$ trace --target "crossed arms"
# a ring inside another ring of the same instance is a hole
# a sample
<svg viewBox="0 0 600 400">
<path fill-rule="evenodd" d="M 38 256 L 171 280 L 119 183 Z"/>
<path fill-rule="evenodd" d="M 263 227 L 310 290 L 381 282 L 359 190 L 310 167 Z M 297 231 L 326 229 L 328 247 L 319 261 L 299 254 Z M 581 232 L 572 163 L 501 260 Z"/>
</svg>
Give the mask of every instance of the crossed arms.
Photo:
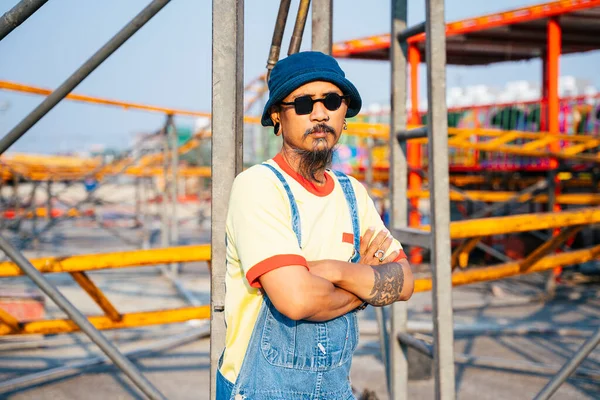
<svg viewBox="0 0 600 400">
<path fill-rule="evenodd" d="M 412 296 L 414 284 L 409 262 L 404 258 L 394 262 L 399 253 L 394 252 L 381 262 L 373 256 L 378 249 L 387 250 L 392 240 L 385 231 L 379 232 L 373 239 L 374 232 L 370 230 L 362 237 L 360 250 L 361 258 L 357 264 L 335 260 L 321 260 L 309 262 L 310 272 L 304 266 L 294 265 L 278 268 L 266 273 L 259 278 L 262 287 L 279 312 L 294 320 L 326 321 L 337 317 L 355 309 L 365 301 L 374 306 L 384 306 L 397 301 L 406 301 Z"/>
</svg>

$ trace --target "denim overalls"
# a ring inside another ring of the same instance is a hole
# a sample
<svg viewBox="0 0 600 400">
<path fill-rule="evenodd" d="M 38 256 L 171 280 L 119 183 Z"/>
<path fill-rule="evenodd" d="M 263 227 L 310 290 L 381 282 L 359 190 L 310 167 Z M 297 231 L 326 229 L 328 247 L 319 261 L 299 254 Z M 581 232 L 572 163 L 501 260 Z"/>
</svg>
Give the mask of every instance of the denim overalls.
<svg viewBox="0 0 600 400">
<path fill-rule="evenodd" d="M 338 399 L 343 400 L 354 399 L 349 379 L 350 368 L 353 353 L 358 343 L 359 335 L 356 310 L 326 322 L 294 321 L 278 312 L 265 294 L 263 302 L 239 374 L 234 385 L 217 372 L 217 400 L 299 400 Z M 357 262 L 359 258 L 360 232 L 356 199 L 350 180 L 344 173 L 334 171 L 343 190 L 351 215 L 354 238 L 354 252 L 350 262 Z M 300 245 L 301 241 L 300 218 L 296 202 L 289 186 L 282 174 L 266 162 L 264 165 L 272 170 L 284 186 L 288 196 L 291 207 L 293 229 Z"/>
</svg>

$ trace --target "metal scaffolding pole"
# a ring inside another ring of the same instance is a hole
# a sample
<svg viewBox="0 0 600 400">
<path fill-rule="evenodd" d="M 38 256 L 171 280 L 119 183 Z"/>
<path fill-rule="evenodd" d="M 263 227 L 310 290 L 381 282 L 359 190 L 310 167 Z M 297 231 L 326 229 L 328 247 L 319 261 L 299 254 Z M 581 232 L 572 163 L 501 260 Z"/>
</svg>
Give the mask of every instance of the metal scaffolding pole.
<svg viewBox="0 0 600 400">
<path fill-rule="evenodd" d="M 428 116 L 429 181 L 431 197 L 431 218 L 432 246 L 431 250 L 434 344 L 434 361 L 435 395 L 437 399 L 455 399 L 453 318 L 452 307 L 451 254 L 449 226 L 450 222 L 449 201 L 447 113 L 446 98 L 446 39 L 444 15 L 444 0 L 426 0 L 426 45 Z"/>
<path fill-rule="evenodd" d="M 167 129 L 169 142 L 171 143 L 171 184 L 170 188 L 171 194 L 171 205 L 170 228 L 170 244 L 177 246 L 179 241 L 179 234 L 178 205 L 178 172 L 179 156 L 178 139 L 176 127 L 171 119 L 171 124 Z M 171 267 L 171 272 L 174 278 L 179 271 L 181 264 L 173 264 Z"/>
<path fill-rule="evenodd" d="M 312 0 L 312 50 L 322 52 L 326 54 L 331 54 L 332 48 L 332 20 L 333 0 Z"/>
<path fill-rule="evenodd" d="M 387 370 L 387 375 L 390 392 L 390 398 L 396 400 L 408 398 L 408 364 L 406 352 L 397 339 L 399 333 L 406 332 L 408 319 L 406 302 L 395 302 L 390 306 L 391 314 L 388 357 L 390 361 Z M 394 135 L 390 135 L 389 143 L 390 149 L 390 177 L 389 181 L 390 193 L 390 226 L 393 232 L 406 227 L 408 222 L 407 215 L 408 202 L 406 197 L 408 168 L 406 154 L 406 144 L 400 145 Z M 406 47 L 395 40 L 391 40 L 390 45 L 391 73 L 391 111 L 390 132 L 397 132 L 406 128 L 406 101 L 407 97 L 406 82 Z M 392 0 L 391 5 L 391 26 L 392 38 L 407 27 L 407 0 Z"/>
<path fill-rule="evenodd" d="M 569 360 L 543 389 L 537 395 L 534 400 L 545 400 L 549 399 L 584 360 L 594 349 L 600 342 L 600 329 L 598 329 L 593 336 L 588 339 L 580 348 L 573 357 Z"/>
<path fill-rule="evenodd" d="M 169 0 L 154 0 L 137 15 L 123 28 L 54 91 L 39 105 L 5 136 L 0 141 L 0 155 L 4 153 L 8 148 L 22 136 L 80 83 L 104 61 L 143 26 L 167 4 L 171 1 Z"/>
<path fill-rule="evenodd" d="M 310 0 L 300 0 L 298 11 L 288 51 L 288 56 L 299 52 L 306 23 L 308 15 L 308 11 L 310 6 Z"/>
<path fill-rule="evenodd" d="M 169 115 L 162 131 L 163 151 L 163 186 L 161 196 L 161 245 L 163 248 L 169 246 L 171 233 L 169 217 L 169 202 L 170 198 L 169 185 L 169 169 L 170 149 L 169 136 L 168 132 L 170 128 L 170 124 L 172 116 Z"/>
<path fill-rule="evenodd" d="M 49 221 L 53 219 L 52 212 L 52 197 L 53 199 L 52 190 L 52 182 L 50 179 L 47 183 L 46 193 L 47 193 L 46 203 L 47 213 L 47 218 Z"/>
<path fill-rule="evenodd" d="M 114 363 L 118 367 L 132 380 L 137 387 L 151 399 L 166 399 L 140 372 L 125 356 L 120 353 L 118 349 L 111 344 L 100 331 L 95 328 L 84 315 L 80 312 L 44 277 L 42 273 L 35 268 L 25 257 L 4 238 L 0 235 L 0 248 L 26 275 L 30 277 L 35 284 L 61 308 L 81 329 Z"/>
<path fill-rule="evenodd" d="M 275 26 L 269 53 L 267 64 L 267 76 L 266 78 L 267 82 L 271 71 L 279 59 L 281 47 L 283 36 L 291 2 L 291 0 L 281 0 Z"/>
<path fill-rule="evenodd" d="M 10 10 L 3 15 L 0 19 L 0 41 L 3 39 L 32 15 L 49 0 L 22 0 Z"/>
<path fill-rule="evenodd" d="M 212 0 L 213 9 L 212 81 L 212 150 L 211 165 L 212 169 L 211 240 L 211 335 L 210 358 L 211 362 L 210 385 L 210 398 L 214 400 L 216 395 L 216 372 L 219 360 L 225 345 L 224 301 L 225 294 L 226 252 L 226 239 L 225 224 L 231 187 L 236 175 L 243 169 L 243 64 L 244 0 Z"/>
</svg>

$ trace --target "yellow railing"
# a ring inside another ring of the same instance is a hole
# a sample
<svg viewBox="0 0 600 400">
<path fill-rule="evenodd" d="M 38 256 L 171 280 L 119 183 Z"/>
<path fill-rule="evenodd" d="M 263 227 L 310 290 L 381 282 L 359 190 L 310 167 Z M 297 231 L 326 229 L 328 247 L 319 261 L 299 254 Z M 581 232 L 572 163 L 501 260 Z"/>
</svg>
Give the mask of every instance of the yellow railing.
<svg viewBox="0 0 600 400">
<path fill-rule="evenodd" d="M 486 236 L 547 229 L 560 229 L 562 230 L 522 260 L 489 267 L 453 273 L 453 286 L 498 279 L 550 269 L 561 266 L 589 261 L 600 258 L 600 246 L 557 254 L 551 254 L 563 243 L 587 225 L 600 223 L 600 208 L 585 208 L 579 210 L 554 213 L 541 213 L 451 222 L 450 233 L 452 239 L 465 241 L 453 251 L 452 264 L 467 265 L 469 252 L 480 239 Z M 115 253 L 40 258 L 31 260 L 32 266 L 45 273 L 70 273 L 78 284 L 87 292 L 106 315 L 89 317 L 90 322 L 99 329 L 112 329 L 179 322 L 195 319 L 208 319 L 210 310 L 208 306 L 186 307 L 177 309 L 121 314 L 87 276 L 85 271 L 176 263 L 205 261 L 211 263 L 210 245 L 197 245 L 158 249 L 119 252 Z M 72 332 L 78 329 L 72 321 L 63 319 L 26 322 L 19 322 L 10 314 L 0 311 L 0 335 L 19 334 L 39 334 Z M 0 267 L 0 277 L 12 277 L 22 275 L 20 270 L 13 262 L 1 262 Z M 415 291 L 431 290 L 431 278 L 424 278 L 416 280 Z"/>
<path fill-rule="evenodd" d="M 89 321 L 99 330 L 115 329 L 183 322 L 195 319 L 208 319 L 210 315 L 210 309 L 208 305 L 162 310 L 128 313 L 120 313 L 117 309 L 89 277 L 85 272 L 106 269 L 111 269 L 164 264 L 205 261 L 210 263 L 211 258 L 209 245 L 197 245 L 158 249 L 130 251 L 102 254 L 93 254 L 62 257 L 50 257 L 29 260 L 33 266 L 43 273 L 69 273 L 103 311 L 105 315 L 88 317 Z M 20 322 L 12 315 L 0 309 L 0 335 L 31 334 L 49 334 L 74 332 L 79 330 L 78 326 L 72 321 L 67 319 L 59 319 L 24 322 Z M 0 267 L 0 277 L 12 277 L 22 275 L 21 271 L 13 262 L 1 262 Z"/>
</svg>

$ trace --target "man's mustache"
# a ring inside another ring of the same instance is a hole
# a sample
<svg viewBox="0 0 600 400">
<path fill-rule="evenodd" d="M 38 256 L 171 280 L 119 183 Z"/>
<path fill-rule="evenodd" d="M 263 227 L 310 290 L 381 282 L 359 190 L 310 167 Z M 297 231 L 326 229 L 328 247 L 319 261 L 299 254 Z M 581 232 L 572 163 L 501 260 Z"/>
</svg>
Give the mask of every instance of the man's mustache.
<svg viewBox="0 0 600 400">
<path fill-rule="evenodd" d="M 335 130 L 330 126 L 324 123 L 321 123 L 316 125 L 312 128 L 306 130 L 304 136 L 305 137 L 306 137 L 311 134 L 317 132 L 324 132 L 328 133 L 335 134 Z"/>
</svg>

